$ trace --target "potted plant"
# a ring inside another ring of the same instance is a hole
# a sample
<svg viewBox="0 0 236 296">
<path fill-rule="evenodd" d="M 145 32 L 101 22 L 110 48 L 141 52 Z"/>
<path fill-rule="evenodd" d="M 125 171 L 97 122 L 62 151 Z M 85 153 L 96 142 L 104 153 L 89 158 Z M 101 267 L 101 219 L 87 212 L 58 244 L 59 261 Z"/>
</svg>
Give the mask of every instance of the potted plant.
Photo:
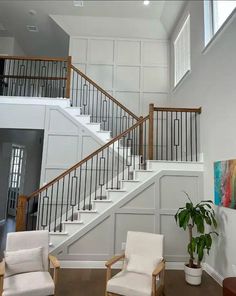
<svg viewBox="0 0 236 296">
<path fill-rule="evenodd" d="M 206 250 L 208 255 L 212 245 L 212 235 L 218 235 L 218 233 L 214 231 L 206 232 L 206 226 L 208 225 L 214 228 L 217 228 L 217 222 L 215 218 L 215 213 L 212 207 L 212 201 L 208 200 L 206 201 L 202 201 L 194 205 L 189 196 L 186 192 L 185 193 L 188 199 L 184 207 L 179 208 L 175 216 L 176 223 L 185 230 L 188 230 L 189 235 L 189 239 L 187 247 L 187 250 L 190 257 L 188 262 L 185 266 L 185 278 L 188 283 L 194 285 L 200 285 L 201 281 L 202 269 L 201 262 L 203 259 Z M 196 229 L 198 235 L 194 237 L 193 233 Z"/>
</svg>

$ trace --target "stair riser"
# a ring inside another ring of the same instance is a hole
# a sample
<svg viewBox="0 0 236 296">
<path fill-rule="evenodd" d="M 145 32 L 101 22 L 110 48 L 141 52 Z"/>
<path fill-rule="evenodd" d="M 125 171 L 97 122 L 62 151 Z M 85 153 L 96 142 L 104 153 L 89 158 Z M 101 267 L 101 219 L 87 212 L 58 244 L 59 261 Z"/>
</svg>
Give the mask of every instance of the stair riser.
<svg viewBox="0 0 236 296">
<path fill-rule="evenodd" d="M 71 109 L 73 110 L 68 110 L 68 113 L 73 116 L 81 115 L 81 110 L 79 109 Z"/>
<path fill-rule="evenodd" d="M 75 116 L 76 120 L 81 123 L 85 124 L 90 123 L 90 117 L 88 116 Z"/>
<path fill-rule="evenodd" d="M 74 223 L 76 224 L 70 223 L 72 224 L 64 224 L 64 230 L 66 233 L 67 231 L 69 235 L 73 234 L 74 233 L 82 228 L 83 228 L 84 224 L 85 223 L 81 224 L 78 224 Z"/>
<path fill-rule="evenodd" d="M 55 246 L 56 246 L 61 242 L 68 238 L 68 233 L 67 235 L 65 234 L 66 235 L 56 234 L 51 234 L 49 235 L 50 237 L 50 243 L 51 243 Z"/>
<path fill-rule="evenodd" d="M 84 212 L 86 213 L 80 212 L 79 215 L 80 216 L 80 220 L 82 220 L 85 224 L 91 221 L 92 220 L 97 217 L 98 213 L 90 213 Z"/>
<path fill-rule="evenodd" d="M 132 190 L 138 186 L 140 184 L 137 182 L 121 182 L 122 186 L 122 190 L 123 189 L 127 191 L 128 191 Z"/>
<path fill-rule="evenodd" d="M 153 173 L 151 172 L 144 172 L 146 171 L 138 172 L 136 170 L 135 175 L 135 179 L 140 181 L 144 181 L 153 175 Z"/>
<path fill-rule="evenodd" d="M 100 139 L 104 141 L 110 140 L 111 139 L 110 132 L 101 132 L 103 133 L 98 132 L 97 134 Z"/>
<path fill-rule="evenodd" d="M 108 198 L 114 202 L 115 202 L 121 199 L 126 193 L 127 192 L 120 192 L 116 191 L 118 192 L 108 192 Z"/>
<path fill-rule="evenodd" d="M 100 125 L 98 124 L 95 125 L 87 124 L 87 128 L 90 130 L 94 132 L 99 132 L 100 130 Z"/>
<path fill-rule="evenodd" d="M 94 209 L 96 209 L 99 214 L 101 213 L 111 206 L 113 204 L 110 202 L 94 202 Z"/>
</svg>

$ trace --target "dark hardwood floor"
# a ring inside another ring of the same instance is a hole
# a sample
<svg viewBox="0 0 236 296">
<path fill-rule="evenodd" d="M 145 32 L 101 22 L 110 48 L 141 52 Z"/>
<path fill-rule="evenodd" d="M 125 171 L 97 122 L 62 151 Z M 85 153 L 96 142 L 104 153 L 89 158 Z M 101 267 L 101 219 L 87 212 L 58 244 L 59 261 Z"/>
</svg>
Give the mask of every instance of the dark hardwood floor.
<svg viewBox="0 0 236 296">
<path fill-rule="evenodd" d="M 97 269 L 60 269 L 59 280 L 57 292 L 57 296 L 105 296 L 105 270 Z M 222 296 L 222 289 L 209 275 L 204 272 L 201 286 L 191 286 L 186 283 L 184 279 L 184 271 L 168 270 L 166 271 L 165 284 L 166 285 L 165 292 L 165 296 Z"/>
</svg>

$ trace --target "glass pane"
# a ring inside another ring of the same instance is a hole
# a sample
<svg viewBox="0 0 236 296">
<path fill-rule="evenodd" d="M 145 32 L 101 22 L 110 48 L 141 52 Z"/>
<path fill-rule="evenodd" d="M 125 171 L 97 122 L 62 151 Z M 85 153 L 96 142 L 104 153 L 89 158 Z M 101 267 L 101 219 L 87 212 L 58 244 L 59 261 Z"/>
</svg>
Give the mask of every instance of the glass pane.
<svg viewBox="0 0 236 296">
<path fill-rule="evenodd" d="M 215 31 L 214 33 L 221 27 L 228 17 L 232 12 L 236 6 L 236 1 L 214 1 L 214 31 Z"/>
</svg>

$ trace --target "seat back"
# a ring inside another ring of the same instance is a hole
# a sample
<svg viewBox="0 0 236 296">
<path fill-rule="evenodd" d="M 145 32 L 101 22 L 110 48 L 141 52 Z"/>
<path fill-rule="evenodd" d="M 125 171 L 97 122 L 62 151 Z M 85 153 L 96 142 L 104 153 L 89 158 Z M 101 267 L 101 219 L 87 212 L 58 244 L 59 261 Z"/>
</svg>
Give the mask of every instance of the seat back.
<svg viewBox="0 0 236 296">
<path fill-rule="evenodd" d="M 126 258 L 129 259 L 131 254 L 139 255 L 141 256 L 145 256 L 152 260 L 163 257 L 163 235 L 150 233 L 128 231 L 126 244 L 125 255 Z"/>
<path fill-rule="evenodd" d="M 44 230 L 40 231 L 30 231 L 20 232 L 8 233 L 7 237 L 6 246 L 6 251 L 15 251 L 40 247 L 44 248 L 43 249 L 42 254 L 43 258 L 43 262 L 44 270 L 47 272 L 48 268 L 49 238 L 49 234 L 47 230 Z"/>
</svg>

